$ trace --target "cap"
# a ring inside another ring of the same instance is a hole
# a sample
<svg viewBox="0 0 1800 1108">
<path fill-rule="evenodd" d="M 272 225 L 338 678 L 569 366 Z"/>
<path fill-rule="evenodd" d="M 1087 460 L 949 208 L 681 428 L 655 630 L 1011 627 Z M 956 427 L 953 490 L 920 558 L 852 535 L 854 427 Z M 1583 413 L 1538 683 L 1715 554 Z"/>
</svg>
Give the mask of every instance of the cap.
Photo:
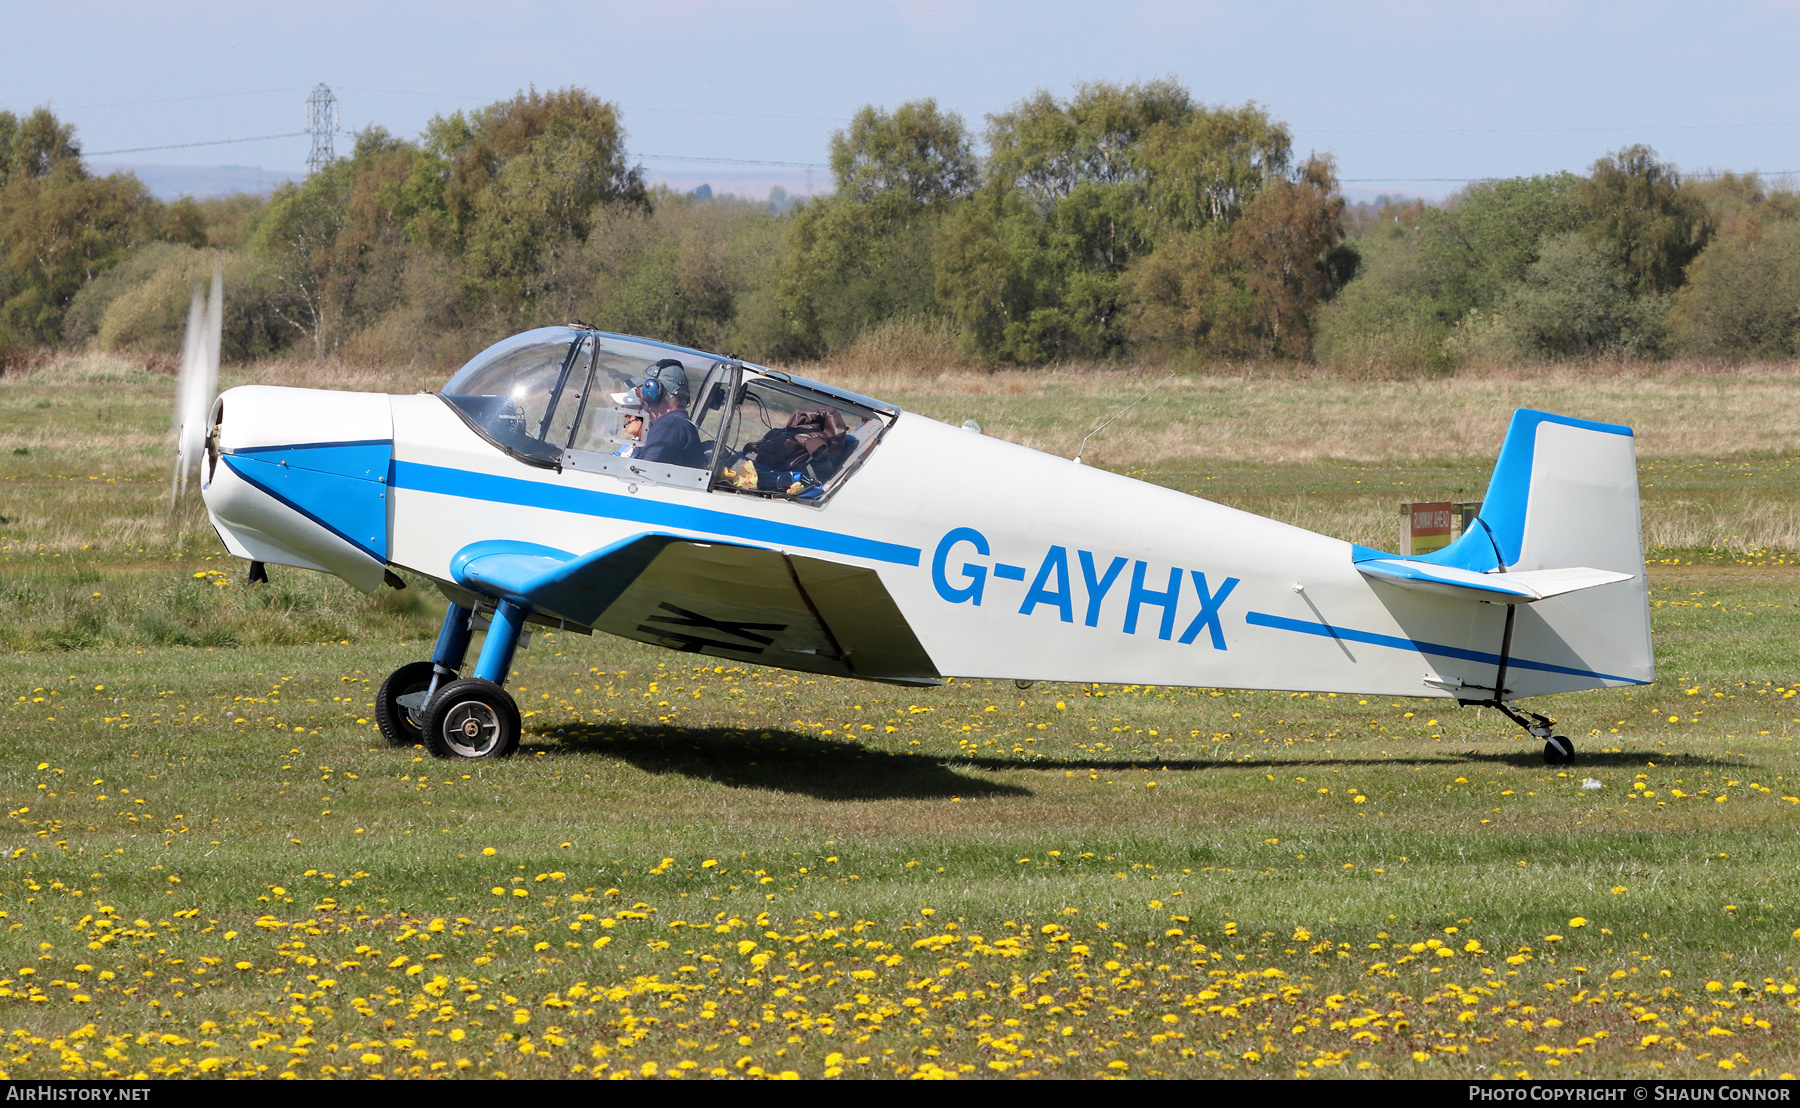
<svg viewBox="0 0 1800 1108">
<path fill-rule="evenodd" d="M 657 381 L 666 392 L 678 395 L 689 392 L 689 384 L 684 365 L 677 359 L 663 359 L 651 366 L 645 373 L 644 382 Z"/>
</svg>

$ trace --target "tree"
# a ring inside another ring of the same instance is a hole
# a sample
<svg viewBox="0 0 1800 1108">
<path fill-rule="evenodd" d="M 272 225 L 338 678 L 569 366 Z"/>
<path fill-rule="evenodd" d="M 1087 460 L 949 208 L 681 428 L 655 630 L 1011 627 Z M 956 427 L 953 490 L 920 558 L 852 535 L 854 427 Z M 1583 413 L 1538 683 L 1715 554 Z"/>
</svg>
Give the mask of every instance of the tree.
<svg viewBox="0 0 1800 1108">
<path fill-rule="evenodd" d="M 140 180 L 126 173 L 94 178 L 83 167 L 73 126 L 61 122 L 46 108 L 38 108 L 23 119 L 0 111 L 0 254 L 6 261 L 0 272 L 0 326 L 22 339 L 48 344 L 60 338 L 63 313 L 83 285 L 127 257 L 138 245 L 157 240 L 203 245 L 204 233 L 197 206 L 189 202 L 166 206 L 155 200 Z"/>
<path fill-rule="evenodd" d="M 1134 150 L 1142 137 L 1156 125 L 1185 119 L 1194 109 L 1189 93 L 1173 80 L 1165 79 L 1121 87 L 1107 82 L 1082 83 L 1066 104 L 1042 89 L 1008 111 L 988 116 L 988 177 L 1018 190 L 1037 206 L 1048 206 L 1073 194 L 1082 184 L 1119 185 L 1141 176 Z"/>
<path fill-rule="evenodd" d="M 1219 355 L 1303 359 L 1311 353 L 1314 314 L 1355 272 L 1356 254 L 1342 245 L 1344 204 L 1330 159 L 1314 156 L 1301 166 L 1295 179 L 1278 178 L 1263 185 L 1232 224 L 1171 236 L 1127 273 L 1126 287 L 1134 307 L 1130 334 L 1137 344 L 1167 350 L 1189 346 Z"/>
<path fill-rule="evenodd" d="M 45 177 L 20 177 L 0 191 L 0 245 L 13 276 L 13 286 L 0 311 L 0 323 L 24 338 L 50 344 L 60 337 L 62 313 L 81 286 L 123 259 L 136 244 L 158 238 L 163 224 L 163 207 L 136 177 L 122 174 L 90 179 L 80 172 L 78 163 L 63 162 Z"/>
<path fill-rule="evenodd" d="M 950 208 L 974 191 L 978 171 L 962 119 L 927 100 L 909 102 L 890 113 L 872 106 L 861 108 L 847 130 L 835 132 L 830 146 L 836 193 L 797 210 L 789 223 L 786 252 L 777 271 L 776 303 L 785 322 L 785 339 L 777 347 L 783 356 L 818 357 L 853 340 L 862 331 L 887 319 L 938 312 L 934 283 L 933 240 L 936 226 Z"/>
<path fill-rule="evenodd" d="M 1286 128 L 1253 103 L 1234 108 L 1197 105 L 1179 84 L 1165 79 L 1126 86 L 1099 83 L 1081 85 L 1066 103 L 1043 91 L 988 120 L 989 154 L 982 193 L 949 216 L 939 237 L 938 292 L 983 354 L 1000 360 L 1034 362 L 1063 357 L 1104 358 L 1121 353 L 1132 341 L 1160 346 L 1218 342 L 1225 333 L 1237 333 L 1249 291 L 1228 230 L 1273 182 L 1290 181 L 1290 141 Z M 1263 228 L 1263 245 L 1237 241 L 1254 266 L 1273 262 L 1273 225 Z M 1269 289 L 1293 282 L 1292 269 Z"/>
<path fill-rule="evenodd" d="M 1310 355 L 1313 311 L 1353 277 L 1357 256 L 1341 247 L 1344 201 L 1338 189 L 1334 163 L 1328 158 L 1313 156 L 1300 169 L 1297 180 L 1277 179 L 1259 192 L 1232 229 L 1232 255 L 1253 301 L 1254 331 L 1263 356 L 1302 359 Z"/>
<path fill-rule="evenodd" d="M 1137 347 L 1164 355 L 1186 350 L 1232 355 L 1246 348 L 1254 326 L 1255 308 L 1253 297 L 1232 264 L 1230 236 L 1215 229 L 1171 236 L 1122 274 L 1123 289 L 1130 306 L 1129 335 Z"/>
<path fill-rule="evenodd" d="M 847 130 L 834 132 L 829 148 L 837 194 L 858 203 L 917 211 L 971 194 L 978 182 L 978 168 L 962 118 L 956 114 L 941 112 L 932 98 L 904 103 L 891 114 L 868 104 L 858 111 Z"/>
<path fill-rule="evenodd" d="M 0 188 L 16 179 L 45 178 L 60 166 L 80 166 L 80 148 L 75 139 L 73 125 L 61 123 L 47 107 L 39 107 L 22 119 L 6 111 L 0 111 Z"/>
<path fill-rule="evenodd" d="M 1521 279 L 1539 256 L 1541 242 L 1581 227 L 1587 219 L 1582 200 L 1583 179 L 1569 173 L 1473 183 L 1444 208 L 1425 212 L 1418 221 L 1418 255 L 1435 316 L 1447 328 L 1474 308 L 1491 309 L 1509 286 Z"/>
<path fill-rule="evenodd" d="M 283 321 L 310 340 L 315 356 L 322 356 L 327 346 L 328 330 L 340 313 L 342 289 L 335 263 L 338 237 L 343 228 L 350 186 L 356 170 L 354 161 L 341 161 L 319 170 L 302 183 L 285 185 L 276 191 L 257 229 L 253 248 L 286 294 L 271 307 Z"/>
<path fill-rule="evenodd" d="M 613 205 L 602 212 L 586 244 L 570 247 L 559 268 L 567 277 L 556 306 L 606 328 L 655 336 L 671 342 L 711 350 L 745 350 L 737 324 L 744 311 L 743 300 L 768 281 L 767 265 L 779 242 L 780 226 L 764 204 L 728 199 L 701 200 L 659 191 L 649 212 L 632 205 Z"/>
<path fill-rule="evenodd" d="M 1292 139 L 1285 125 L 1273 119 L 1254 102 L 1238 107 L 1198 108 L 1178 119 L 1160 121 L 1146 130 L 1135 156 L 1149 183 L 1147 200 L 1158 221 L 1170 231 L 1194 231 L 1206 226 L 1232 222 L 1267 183 L 1281 179 L 1289 171 Z"/>
<path fill-rule="evenodd" d="M 461 112 L 433 119 L 426 132 L 425 157 L 410 169 L 404 191 L 408 198 L 410 235 L 460 258 L 465 285 L 478 299 L 513 308 L 531 297 L 541 259 L 562 241 L 585 242 L 597 207 L 612 202 L 648 204 L 640 169 L 626 166 L 625 135 L 615 106 L 572 87 L 540 95 L 535 89 L 467 115 Z"/>
<path fill-rule="evenodd" d="M 1444 370 L 1450 365 L 1444 346 L 1452 327 L 1436 315 L 1433 285 L 1421 264 L 1417 233 L 1388 234 L 1384 229 L 1355 239 L 1358 262 L 1357 275 L 1316 315 L 1313 357 L 1324 365 L 1361 371 Z"/>
<path fill-rule="evenodd" d="M 1656 161 L 1655 150 L 1636 144 L 1595 161 L 1581 192 L 1589 219 L 1588 238 L 1617 262 L 1630 277 L 1635 290 L 1657 293 L 1671 292 L 1681 284 L 1686 266 L 1703 249 L 1711 231 L 1702 199 L 1683 190 L 1680 174 L 1675 165 Z"/>
</svg>

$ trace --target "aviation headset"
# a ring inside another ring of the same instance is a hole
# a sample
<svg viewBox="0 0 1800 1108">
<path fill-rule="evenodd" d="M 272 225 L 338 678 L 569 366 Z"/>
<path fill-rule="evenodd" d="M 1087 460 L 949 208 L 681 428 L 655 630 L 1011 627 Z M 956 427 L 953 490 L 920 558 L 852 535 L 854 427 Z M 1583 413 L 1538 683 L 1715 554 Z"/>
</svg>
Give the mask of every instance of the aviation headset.
<svg viewBox="0 0 1800 1108">
<path fill-rule="evenodd" d="M 660 378 L 662 373 L 667 368 L 684 369 L 682 363 L 675 359 L 663 359 L 650 367 L 642 384 L 637 389 L 639 396 L 646 405 L 657 405 L 669 391 Z"/>
</svg>

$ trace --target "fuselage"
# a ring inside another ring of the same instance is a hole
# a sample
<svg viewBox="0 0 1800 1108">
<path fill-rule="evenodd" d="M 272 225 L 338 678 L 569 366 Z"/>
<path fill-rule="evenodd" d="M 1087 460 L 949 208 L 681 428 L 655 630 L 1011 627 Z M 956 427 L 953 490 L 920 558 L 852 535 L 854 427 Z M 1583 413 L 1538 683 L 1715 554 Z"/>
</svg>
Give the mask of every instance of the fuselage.
<svg viewBox="0 0 1800 1108">
<path fill-rule="evenodd" d="M 455 561 L 474 544 L 501 539 L 581 554 L 649 531 L 774 550 L 873 572 L 941 676 L 1147 684 L 1446 697 L 1494 682 L 1506 607 L 1398 589 L 1357 572 L 1348 543 L 902 411 L 824 500 L 783 499 L 529 462 L 501 449 L 437 394 L 392 396 L 247 386 L 225 393 L 203 490 L 215 523 L 233 553 L 246 558 L 325 570 L 370 591 L 392 566 L 431 579 L 462 604 L 470 601 Z M 1532 673 L 1532 694 L 1640 682 L 1648 676 L 1544 641 L 1516 649 L 1512 665 Z"/>
</svg>

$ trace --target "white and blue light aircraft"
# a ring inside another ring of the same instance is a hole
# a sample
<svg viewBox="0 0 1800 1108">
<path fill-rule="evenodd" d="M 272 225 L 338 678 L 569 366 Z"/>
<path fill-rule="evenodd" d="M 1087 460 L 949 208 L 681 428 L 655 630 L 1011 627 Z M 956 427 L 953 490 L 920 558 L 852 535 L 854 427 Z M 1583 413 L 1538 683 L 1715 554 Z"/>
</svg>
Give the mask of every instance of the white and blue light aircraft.
<svg viewBox="0 0 1800 1108">
<path fill-rule="evenodd" d="M 1385 554 L 945 424 L 877 400 L 727 357 L 575 326 L 520 333 L 477 355 L 437 393 L 401 396 L 261 386 L 234 387 L 217 398 L 191 446 L 211 522 L 240 559 L 332 572 L 365 592 L 401 584 L 395 568 L 431 579 L 451 602 L 432 656 L 396 670 L 379 692 L 376 716 L 387 739 L 449 758 L 503 758 L 518 746 L 521 715 L 503 686 L 528 625 L 608 634 L 715 658 L 918 687 L 949 676 L 1347 693 L 1492 704 L 1546 743 L 1546 759 L 1566 762 L 1574 750 L 1544 716 L 1513 706 L 1520 698 L 1650 682 L 1653 662 L 1631 429 L 1526 410 L 1515 412 L 1478 519 L 1452 546 L 1422 558 Z M 702 445 L 695 466 L 633 457 L 634 390 L 672 359 L 696 386 L 686 409 Z M 471 672 L 465 673 L 475 632 L 485 629 Z"/>
</svg>

